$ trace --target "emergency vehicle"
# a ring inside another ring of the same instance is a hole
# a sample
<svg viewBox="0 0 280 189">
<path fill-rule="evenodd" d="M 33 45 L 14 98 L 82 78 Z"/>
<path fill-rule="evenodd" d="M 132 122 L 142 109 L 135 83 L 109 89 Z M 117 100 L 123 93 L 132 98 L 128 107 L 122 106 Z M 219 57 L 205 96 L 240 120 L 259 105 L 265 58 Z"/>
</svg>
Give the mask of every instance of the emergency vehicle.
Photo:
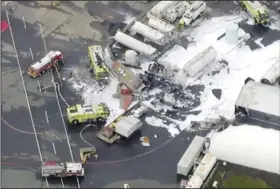
<svg viewBox="0 0 280 189">
<path fill-rule="evenodd" d="M 90 61 L 90 65 L 92 70 L 94 74 L 95 79 L 98 80 L 104 80 L 108 79 L 109 74 L 109 70 L 105 64 L 104 60 L 103 51 L 102 47 L 100 45 L 96 45 L 94 46 L 89 46 L 88 49 L 88 54 Z"/>
<path fill-rule="evenodd" d="M 73 163 L 63 162 L 49 161 L 45 161 L 47 162 L 43 162 L 41 169 L 41 176 L 44 177 L 68 177 L 73 176 L 84 177 L 84 168 L 82 163 Z"/>
<path fill-rule="evenodd" d="M 67 121 L 69 125 L 73 124 L 75 125 L 80 123 L 93 122 L 100 122 L 106 120 L 106 119 L 110 114 L 110 112 L 106 104 L 104 103 L 100 103 L 100 104 L 96 106 L 92 104 L 86 105 L 85 103 L 84 105 L 78 104 L 67 108 Z"/>
<path fill-rule="evenodd" d="M 61 52 L 57 51 L 50 51 L 48 54 L 39 61 L 38 61 L 30 66 L 27 71 L 27 74 L 32 77 L 35 78 L 41 75 L 46 71 L 50 69 L 55 66 L 58 67 L 58 66 L 63 64 L 63 56 Z"/>
<path fill-rule="evenodd" d="M 269 13 L 267 8 L 258 1 L 239 1 L 242 7 L 247 11 L 257 24 L 268 24 L 270 20 L 270 18 Z"/>
</svg>

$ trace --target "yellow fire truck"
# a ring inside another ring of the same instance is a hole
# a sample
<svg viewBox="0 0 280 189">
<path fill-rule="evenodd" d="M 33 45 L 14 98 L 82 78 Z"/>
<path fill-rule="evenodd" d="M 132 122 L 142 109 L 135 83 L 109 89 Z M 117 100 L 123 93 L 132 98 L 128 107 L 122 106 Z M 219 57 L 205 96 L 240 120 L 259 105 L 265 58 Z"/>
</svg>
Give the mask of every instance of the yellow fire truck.
<svg viewBox="0 0 280 189">
<path fill-rule="evenodd" d="M 110 114 L 110 112 L 106 104 L 102 103 L 97 106 L 93 105 L 94 104 L 84 105 L 79 104 L 67 108 L 67 121 L 69 125 L 75 124 L 74 125 L 81 123 L 90 122 L 98 122 L 106 120 L 106 119 Z"/>
<path fill-rule="evenodd" d="M 270 18 L 269 13 L 267 8 L 258 1 L 239 1 L 242 7 L 247 11 L 257 24 L 268 24 L 270 22 Z"/>
<path fill-rule="evenodd" d="M 95 79 L 98 80 L 107 80 L 109 75 L 109 70 L 105 64 L 104 59 L 103 53 L 103 49 L 100 45 L 96 45 L 94 46 L 89 46 L 88 49 L 88 54 L 90 61 L 90 66 L 93 71 Z"/>
</svg>

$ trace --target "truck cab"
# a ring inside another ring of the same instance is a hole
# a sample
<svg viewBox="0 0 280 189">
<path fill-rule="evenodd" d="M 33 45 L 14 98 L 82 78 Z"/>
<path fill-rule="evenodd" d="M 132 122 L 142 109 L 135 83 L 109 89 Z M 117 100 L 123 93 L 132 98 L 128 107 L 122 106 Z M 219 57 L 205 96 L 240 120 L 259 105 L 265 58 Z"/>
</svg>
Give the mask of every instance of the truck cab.
<svg viewBox="0 0 280 189">
<path fill-rule="evenodd" d="M 106 119 L 110 114 L 110 112 L 106 104 L 104 103 L 102 103 L 96 106 L 92 104 L 86 105 L 85 103 L 84 105 L 78 104 L 67 108 L 67 121 L 69 125 L 73 124 L 75 125 L 80 123 L 93 122 L 100 122 L 106 120 Z"/>
<path fill-rule="evenodd" d="M 268 24 L 270 21 L 270 16 L 267 8 L 258 1 L 239 1 L 241 5 L 250 15 L 255 21 L 258 24 Z"/>
<path fill-rule="evenodd" d="M 109 76 L 109 70 L 105 64 L 103 53 L 103 50 L 101 46 L 100 45 L 96 45 L 94 46 L 89 46 L 88 49 L 88 54 L 90 61 L 90 66 L 93 72 L 94 76 L 96 80 L 107 80 Z"/>
</svg>

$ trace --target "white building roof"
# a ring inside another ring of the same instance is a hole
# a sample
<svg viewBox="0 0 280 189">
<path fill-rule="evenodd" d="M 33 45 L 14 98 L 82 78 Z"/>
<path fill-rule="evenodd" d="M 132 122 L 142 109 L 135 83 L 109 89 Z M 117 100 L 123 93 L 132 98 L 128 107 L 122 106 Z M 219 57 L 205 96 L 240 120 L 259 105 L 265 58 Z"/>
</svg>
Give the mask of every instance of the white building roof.
<svg viewBox="0 0 280 189">
<path fill-rule="evenodd" d="M 227 162 L 261 170 L 278 174 L 280 174 L 280 142 L 280 133 L 278 130 L 270 129 L 266 129 L 258 126 L 246 125 L 242 125 L 240 126 L 231 126 L 221 132 L 215 134 L 211 139 L 210 147 L 209 151 L 219 159 Z"/>
<path fill-rule="evenodd" d="M 278 87 L 250 81 L 243 87 L 236 102 L 236 106 L 244 107 L 253 110 L 273 115 L 278 116 L 280 117 L 280 107 L 279 109 L 280 100 L 279 95 L 280 97 L 280 88 Z"/>
</svg>

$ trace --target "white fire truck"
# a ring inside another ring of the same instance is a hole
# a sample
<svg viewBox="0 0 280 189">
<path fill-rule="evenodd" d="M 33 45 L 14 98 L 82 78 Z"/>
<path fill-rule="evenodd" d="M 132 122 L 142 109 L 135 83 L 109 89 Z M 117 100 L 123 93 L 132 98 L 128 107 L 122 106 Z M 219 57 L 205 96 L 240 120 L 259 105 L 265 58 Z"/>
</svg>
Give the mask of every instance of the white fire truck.
<svg viewBox="0 0 280 189">
<path fill-rule="evenodd" d="M 63 64 L 63 56 L 61 52 L 57 51 L 50 51 L 48 54 L 39 61 L 38 61 L 30 66 L 27 71 L 27 74 L 34 78 L 35 78 L 41 75 L 46 71 L 51 68 L 55 66 L 58 67 L 58 66 Z"/>
<path fill-rule="evenodd" d="M 44 177 L 68 177 L 73 176 L 84 177 L 84 168 L 82 163 L 75 163 L 61 162 L 51 161 L 47 161 L 42 164 L 41 172 L 41 176 Z"/>
</svg>

